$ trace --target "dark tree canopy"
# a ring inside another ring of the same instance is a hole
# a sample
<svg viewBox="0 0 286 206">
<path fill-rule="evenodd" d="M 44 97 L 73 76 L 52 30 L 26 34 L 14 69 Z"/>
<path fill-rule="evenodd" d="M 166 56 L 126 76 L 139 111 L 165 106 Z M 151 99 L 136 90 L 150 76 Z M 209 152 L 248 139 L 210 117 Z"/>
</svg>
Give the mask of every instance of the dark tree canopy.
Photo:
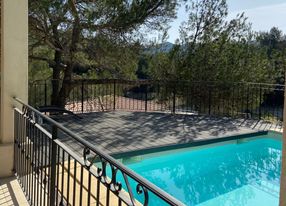
<svg viewBox="0 0 286 206">
<path fill-rule="evenodd" d="M 134 59 L 139 40 L 143 38 L 142 31 L 154 29 L 159 30 L 163 30 L 171 18 L 175 17 L 175 13 L 177 4 L 177 0 L 123 0 L 119 1 L 115 0 L 106 0 L 102 1 L 94 0 L 29 0 L 29 20 L 30 58 L 36 60 L 46 61 L 52 70 L 52 79 L 62 79 L 66 82 L 71 80 L 75 74 L 81 74 L 93 69 L 101 71 L 106 70 L 113 74 L 113 76 L 122 75 L 122 70 L 126 69 L 124 64 L 129 60 Z M 52 104 L 60 105 L 64 105 L 66 96 L 68 95 L 72 88 L 71 84 L 65 83 L 61 84 L 54 81 L 53 85 L 52 100 Z M 134 52 L 129 52 L 131 47 Z"/>
<path fill-rule="evenodd" d="M 274 69 L 274 71 L 272 74 L 275 79 L 275 83 L 282 84 L 284 84 L 285 75 L 286 59 L 286 37 L 277 27 L 273 27 L 269 32 L 262 32 L 258 35 L 257 39 L 261 47 L 265 49 L 267 51 L 267 55 L 271 65 Z"/>
</svg>

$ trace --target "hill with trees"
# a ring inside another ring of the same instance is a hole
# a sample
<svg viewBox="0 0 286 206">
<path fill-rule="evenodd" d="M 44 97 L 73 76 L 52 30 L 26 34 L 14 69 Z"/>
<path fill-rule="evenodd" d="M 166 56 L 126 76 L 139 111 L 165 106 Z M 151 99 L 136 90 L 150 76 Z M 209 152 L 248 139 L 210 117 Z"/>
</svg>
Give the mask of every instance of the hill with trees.
<svg viewBox="0 0 286 206">
<path fill-rule="evenodd" d="M 230 20 L 228 18 L 228 8 L 226 0 L 203 0 L 199 1 L 171 0 L 164 1 L 160 0 L 120 1 L 52 0 L 30 0 L 29 5 L 29 36 L 30 80 L 43 79 L 55 79 L 60 81 L 53 81 L 52 88 L 52 104 L 61 106 L 65 104 L 66 99 L 73 87 L 71 80 L 81 78 L 105 78 L 140 79 L 206 81 L 233 82 L 253 82 L 284 83 L 286 37 L 280 30 L 274 27 L 268 32 L 254 32 L 243 13 Z M 148 38 L 148 31 L 160 31 L 163 35 L 168 28 L 169 22 L 176 17 L 177 7 L 184 4 L 189 17 L 182 24 L 180 30 L 180 37 L 175 44 L 164 42 L 151 42 Z"/>
</svg>

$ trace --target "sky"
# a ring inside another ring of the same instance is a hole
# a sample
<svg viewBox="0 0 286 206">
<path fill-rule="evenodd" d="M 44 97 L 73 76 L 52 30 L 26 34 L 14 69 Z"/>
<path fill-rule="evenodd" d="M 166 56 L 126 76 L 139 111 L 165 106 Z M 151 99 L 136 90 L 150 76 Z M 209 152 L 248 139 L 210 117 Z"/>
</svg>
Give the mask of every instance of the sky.
<svg viewBox="0 0 286 206">
<path fill-rule="evenodd" d="M 252 23 L 252 27 L 254 31 L 266 31 L 270 30 L 273 26 L 277 27 L 285 33 L 286 33 L 286 0 L 227 0 L 229 8 L 229 18 L 235 17 L 239 13 L 244 12 L 246 17 L 248 17 L 248 22 Z M 179 36 L 179 29 L 181 22 L 187 20 L 187 14 L 185 13 L 185 9 L 182 7 L 178 9 L 177 19 L 172 22 L 168 34 L 169 36 L 168 41 L 174 43 Z"/>
</svg>

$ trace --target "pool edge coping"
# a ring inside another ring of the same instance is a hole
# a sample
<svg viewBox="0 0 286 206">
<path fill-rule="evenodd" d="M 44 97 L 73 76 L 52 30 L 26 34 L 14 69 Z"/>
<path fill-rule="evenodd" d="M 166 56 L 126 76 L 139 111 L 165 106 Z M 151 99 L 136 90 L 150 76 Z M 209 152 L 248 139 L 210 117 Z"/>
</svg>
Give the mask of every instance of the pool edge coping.
<svg viewBox="0 0 286 206">
<path fill-rule="evenodd" d="M 123 152 L 111 153 L 110 155 L 116 159 L 130 156 L 134 156 L 148 154 L 150 153 L 161 152 L 169 150 L 184 149 L 184 148 L 200 146 L 217 143 L 229 141 L 233 140 L 237 140 L 246 138 L 250 138 L 254 136 L 266 135 L 270 133 L 274 133 L 278 135 L 281 135 L 282 133 L 277 131 L 267 130 L 259 130 L 259 131 L 243 133 L 244 134 L 230 135 L 216 137 L 218 136 L 214 137 L 211 136 L 205 139 L 201 139 L 192 141 L 191 142 L 176 144 L 169 144 L 158 146 L 150 147 L 142 149 L 133 150 L 125 152 Z"/>
</svg>

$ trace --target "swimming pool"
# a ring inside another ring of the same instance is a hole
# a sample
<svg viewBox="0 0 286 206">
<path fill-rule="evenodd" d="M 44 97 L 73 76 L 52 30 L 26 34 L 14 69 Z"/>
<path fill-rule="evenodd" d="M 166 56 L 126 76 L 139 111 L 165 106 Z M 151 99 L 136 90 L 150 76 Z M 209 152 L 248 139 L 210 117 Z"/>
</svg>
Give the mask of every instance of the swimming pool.
<svg viewBox="0 0 286 206">
<path fill-rule="evenodd" d="M 266 135 L 262 135 L 245 139 L 241 139 L 201 146 L 154 153 L 136 156 L 131 156 L 119 159 L 128 167 L 167 192 L 188 206 L 251 206 L 255 205 L 264 206 L 278 206 L 280 177 L 282 142 L 281 144 L 280 134 L 269 133 Z M 155 197 L 150 197 L 150 205 L 161 205 Z"/>
</svg>

